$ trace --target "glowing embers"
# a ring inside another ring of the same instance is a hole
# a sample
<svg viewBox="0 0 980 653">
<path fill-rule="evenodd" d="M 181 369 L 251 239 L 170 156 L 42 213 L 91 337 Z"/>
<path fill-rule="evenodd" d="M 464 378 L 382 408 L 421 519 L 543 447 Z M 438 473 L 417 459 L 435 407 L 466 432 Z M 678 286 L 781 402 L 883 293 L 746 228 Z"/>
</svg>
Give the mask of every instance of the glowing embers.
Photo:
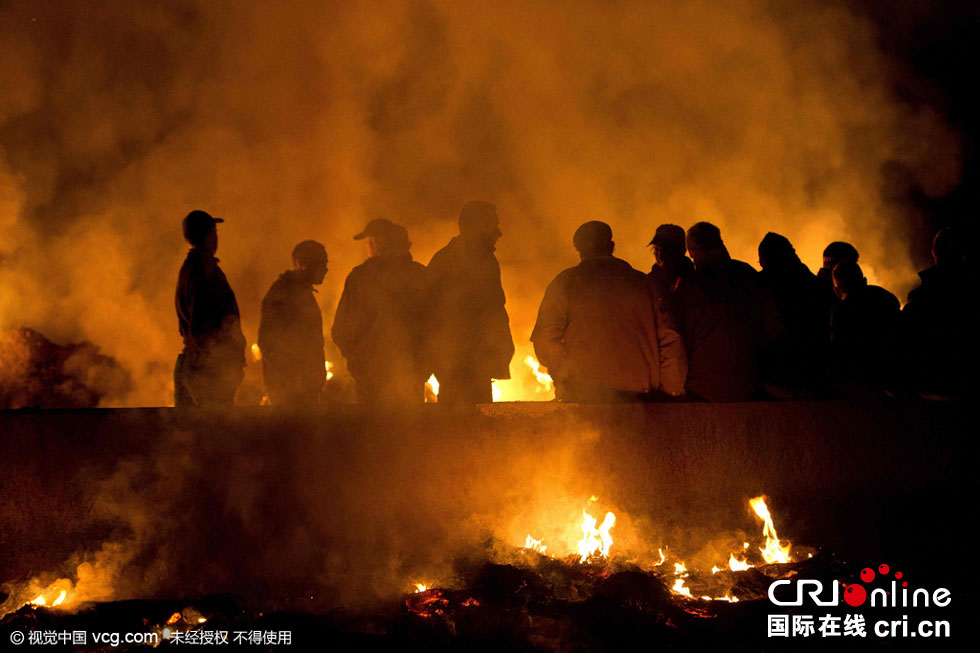
<svg viewBox="0 0 980 653">
<path fill-rule="evenodd" d="M 793 562 L 790 555 L 791 543 L 787 540 L 785 545 L 780 543 L 773 521 L 765 501 L 765 495 L 750 499 L 750 505 L 754 511 L 764 522 L 763 534 L 766 539 L 765 547 L 759 549 L 764 559 L 767 564 Z"/>
</svg>

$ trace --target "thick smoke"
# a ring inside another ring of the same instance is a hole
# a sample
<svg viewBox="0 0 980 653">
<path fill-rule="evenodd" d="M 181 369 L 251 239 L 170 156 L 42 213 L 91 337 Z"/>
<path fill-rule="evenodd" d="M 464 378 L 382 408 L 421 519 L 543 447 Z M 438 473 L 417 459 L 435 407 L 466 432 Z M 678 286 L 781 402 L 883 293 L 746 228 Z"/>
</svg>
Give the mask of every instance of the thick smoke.
<svg viewBox="0 0 980 653">
<path fill-rule="evenodd" d="M 170 371 L 178 346 L 172 291 L 184 249 L 178 221 L 192 207 L 224 217 L 218 256 L 239 298 L 247 338 L 254 342 L 261 297 L 288 261 L 293 244 L 312 237 L 327 244 L 331 268 L 319 299 L 329 326 L 344 276 L 365 254 L 350 238 L 372 217 L 388 217 L 408 225 L 417 258 L 424 261 L 454 233 L 457 210 L 469 198 L 496 202 L 505 236 L 498 245 L 520 367 L 539 300 L 551 276 L 576 261 L 569 241 L 575 225 L 596 218 L 612 224 L 619 254 L 641 269 L 651 262 L 645 245 L 658 223 L 717 222 L 734 255 L 755 264 L 757 243 L 769 229 L 787 235 L 812 269 L 825 243 L 838 238 L 856 243 L 869 277 L 901 295 L 915 283 L 902 190 L 911 186 L 938 197 L 956 185 L 960 170 L 958 139 L 929 105 L 901 103 L 889 89 L 897 64 L 878 52 L 872 25 L 835 3 L 687 2 L 460 3 L 431 1 L 412 3 L 71 3 L 8 3 L 0 12 L 0 329 L 30 325 L 56 340 L 90 340 L 131 370 L 137 390 L 110 403 L 152 405 L 170 402 Z"/>
</svg>

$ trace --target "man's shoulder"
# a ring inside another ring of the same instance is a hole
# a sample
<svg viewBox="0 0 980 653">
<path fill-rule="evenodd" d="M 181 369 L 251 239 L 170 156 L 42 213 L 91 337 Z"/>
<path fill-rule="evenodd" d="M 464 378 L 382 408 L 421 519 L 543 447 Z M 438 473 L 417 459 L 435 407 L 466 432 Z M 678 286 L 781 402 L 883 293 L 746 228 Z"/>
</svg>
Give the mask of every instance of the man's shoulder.
<svg viewBox="0 0 980 653">
<path fill-rule="evenodd" d="M 294 293 L 296 289 L 296 285 L 293 281 L 289 272 L 289 270 L 281 274 L 271 285 L 268 290 L 263 301 L 273 301 L 282 299 Z"/>
<path fill-rule="evenodd" d="M 742 276 L 758 280 L 760 279 L 760 272 L 751 265 L 746 262 L 735 259 L 731 259 L 727 266 L 730 272 Z"/>
<path fill-rule="evenodd" d="M 883 287 L 874 285 L 869 285 L 867 290 L 870 297 L 877 303 L 887 308 L 899 309 L 901 304 L 897 297 L 892 293 Z"/>
<path fill-rule="evenodd" d="M 435 252 L 430 259 L 427 267 L 432 268 L 448 264 L 451 261 L 456 258 L 458 248 L 456 238 L 453 238 L 450 242 Z"/>
</svg>

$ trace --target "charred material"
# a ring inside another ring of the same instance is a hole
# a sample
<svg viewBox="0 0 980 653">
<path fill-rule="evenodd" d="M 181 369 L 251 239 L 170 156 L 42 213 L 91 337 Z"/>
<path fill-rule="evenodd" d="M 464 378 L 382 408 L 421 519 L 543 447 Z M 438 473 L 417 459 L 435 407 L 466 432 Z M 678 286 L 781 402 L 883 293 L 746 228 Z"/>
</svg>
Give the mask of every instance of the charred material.
<svg viewBox="0 0 980 653">
<path fill-rule="evenodd" d="M 40 408 L 45 409 L 70 408 L 90 408 L 98 406 L 104 399 L 112 397 L 121 398 L 132 388 L 130 374 L 113 358 L 102 354 L 97 346 L 89 342 L 60 345 L 54 343 L 38 332 L 24 327 L 0 335 L 0 409 Z"/>
</svg>

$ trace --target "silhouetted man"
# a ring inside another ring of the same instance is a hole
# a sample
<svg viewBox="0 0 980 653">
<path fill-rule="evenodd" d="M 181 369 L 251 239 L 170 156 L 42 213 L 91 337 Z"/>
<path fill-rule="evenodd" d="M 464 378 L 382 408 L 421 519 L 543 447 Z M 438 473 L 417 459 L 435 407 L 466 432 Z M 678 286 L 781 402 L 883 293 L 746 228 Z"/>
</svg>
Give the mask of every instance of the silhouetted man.
<svg viewBox="0 0 980 653">
<path fill-rule="evenodd" d="M 759 276 L 762 286 L 770 293 L 782 318 L 783 332 L 776 342 L 766 348 L 763 364 L 764 379 L 770 392 L 786 397 L 803 397 L 824 389 L 829 381 L 826 365 L 830 342 L 830 316 L 837 299 L 830 289 L 803 264 L 789 240 L 778 234 L 769 231 L 759 244 L 759 259 L 762 270 Z"/>
<path fill-rule="evenodd" d="M 671 224 L 663 224 L 658 227 L 653 238 L 649 244 L 653 251 L 655 262 L 647 276 L 654 296 L 655 308 L 659 309 L 662 303 L 668 301 L 670 297 L 682 279 L 689 277 L 694 273 L 694 264 L 686 255 L 685 231 L 680 226 Z"/>
<path fill-rule="evenodd" d="M 744 401 L 758 396 L 760 392 L 759 360 L 763 346 L 774 340 L 780 332 L 779 316 L 771 298 L 760 285 L 759 273 L 748 264 L 731 258 L 722 240 L 719 229 L 710 223 L 699 222 L 687 231 L 687 247 L 695 266 L 695 273 L 689 278 L 681 281 L 671 300 L 671 306 L 687 350 L 688 368 L 686 392 L 695 397 L 711 401 Z"/>
<path fill-rule="evenodd" d="M 894 365 L 897 355 L 897 330 L 901 304 L 893 294 L 878 286 L 869 285 L 859 265 L 851 261 L 843 261 L 835 266 L 832 274 L 836 293 L 842 302 L 834 308 L 831 325 L 831 336 L 840 380 L 847 386 L 853 382 L 866 386 L 880 388 L 893 384 L 895 380 L 892 375 L 897 372 Z"/>
<path fill-rule="evenodd" d="M 314 286 L 322 283 L 326 275 L 328 259 L 324 246 L 316 241 L 308 240 L 297 244 L 292 253 L 293 268 L 282 273 L 272 285 L 263 300 L 258 336 L 258 344 L 261 351 L 265 391 L 272 405 L 305 406 L 316 405 L 325 380 L 325 366 L 322 315 L 314 296 Z"/>
<path fill-rule="evenodd" d="M 686 367 L 683 345 L 667 314 L 656 311 L 646 276 L 612 254 L 614 249 L 611 229 L 605 222 L 591 221 L 580 226 L 572 239 L 581 260 L 579 264 L 560 273 L 546 289 L 531 338 L 537 356 L 555 381 L 557 399 L 568 402 L 606 402 L 643 400 L 656 390 L 676 397 L 683 392 Z"/>
<path fill-rule="evenodd" d="M 855 247 L 849 243 L 840 241 L 834 241 L 829 244 L 823 252 L 822 257 L 823 265 L 817 275 L 828 292 L 835 293 L 835 305 L 839 300 L 836 295 L 832 278 L 832 272 L 836 265 L 842 262 L 847 261 L 857 263 L 859 258 L 859 254 Z"/>
<path fill-rule="evenodd" d="M 233 404 L 236 391 L 243 378 L 245 339 L 241 331 L 239 311 L 235 296 L 215 257 L 218 241 L 215 224 L 224 221 L 196 209 L 185 217 L 182 224 L 184 237 L 191 247 L 179 273 L 175 299 L 179 329 L 185 347 L 178 357 L 174 370 L 175 406 L 224 406 Z"/>
<path fill-rule="evenodd" d="M 385 219 L 377 219 L 369 222 L 363 231 L 353 238 L 367 242 L 368 260 L 354 268 L 347 277 L 332 326 L 332 337 L 347 362 L 347 368 L 355 381 L 359 402 L 376 406 L 395 407 L 424 402 L 424 381 L 428 375 L 423 358 L 425 319 L 424 295 L 426 287 L 424 266 L 412 260 L 407 230 Z"/>
<path fill-rule="evenodd" d="M 487 202 L 471 201 L 462 208 L 459 219 L 459 234 L 433 256 L 427 268 L 429 283 L 428 304 L 431 308 L 432 325 L 429 341 L 429 356 L 433 370 L 440 384 L 439 403 L 455 406 L 492 402 L 492 379 L 510 379 L 509 365 L 515 351 L 509 325 L 499 265 L 494 255 L 495 244 L 502 235 L 495 206 Z"/>
<path fill-rule="evenodd" d="M 908 301 L 903 310 L 904 334 L 903 346 L 908 356 L 912 389 L 923 395 L 934 398 L 957 398 L 965 395 L 969 386 L 977 387 L 975 380 L 978 349 L 977 335 L 980 330 L 974 298 L 976 294 L 976 273 L 971 273 L 966 264 L 963 237 L 950 227 L 937 232 L 933 242 L 932 254 L 935 265 L 918 273 L 923 283 L 908 294 Z"/>
</svg>

